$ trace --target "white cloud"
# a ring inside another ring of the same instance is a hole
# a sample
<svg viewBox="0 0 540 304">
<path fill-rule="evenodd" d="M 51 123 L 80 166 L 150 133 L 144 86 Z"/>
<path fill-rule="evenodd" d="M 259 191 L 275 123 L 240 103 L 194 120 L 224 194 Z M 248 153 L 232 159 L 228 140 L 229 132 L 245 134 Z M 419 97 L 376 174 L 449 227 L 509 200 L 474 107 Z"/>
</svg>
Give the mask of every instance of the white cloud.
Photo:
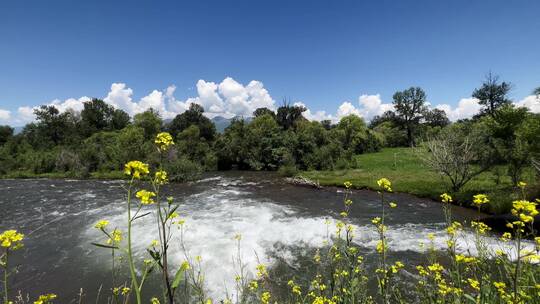
<svg viewBox="0 0 540 304">
<path fill-rule="evenodd" d="M 201 79 L 196 82 L 196 95 L 181 101 L 174 96 L 177 87 L 172 85 L 163 90 L 153 90 L 147 95 L 136 101 L 133 96 L 134 91 L 124 83 L 113 83 L 103 100 L 116 108 L 122 109 L 132 116 L 150 108 L 157 109 L 165 120 L 172 118 L 188 109 L 191 103 L 197 103 L 204 107 L 206 116 L 213 117 L 220 115 L 229 118 L 235 116 L 251 116 L 254 110 L 261 107 L 265 107 L 276 110 L 276 103 L 262 82 L 254 80 L 245 85 L 230 77 L 226 77 L 223 81 L 217 83 Z M 382 101 L 380 94 L 363 94 L 358 97 L 358 104 L 348 101 L 342 102 L 336 110 L 335 114 L 323 110 L 313 111 L 302 102 L 296 102 L 295 105 L 302 105 L 307 109 L 303 114 L 307 119 L 320 121 L 328 119 L 336 122 L 343 117 L 352 114 L 362 117 L 367 121 L 371 120 L 375 115 L 380 115 L 389 110 L 393 110 L 393 105 Z M 471 117 L 480 111 L 481 107 L 476 98 L 468 97 L 460 100 L 455 107 L 448 104 L 439 104 L 434 107 L 445 111 L 451 121 Z M 33 111 L 36 107 L 22 106 L 12 113 L 8 110 L 0 109 L 0 122 L 18 126 L 31 122 L 35 119 Z M 78 111 L 83 110 L 83 103 L 91 99 L 86 96 L 78 98 L 70 98 L 63 100 L 56 99 L 46 104 L 56 106 L 61 112 L 71 109 Z M 540 113 L 540 101 L 538 97 L 531 95 L 515 103 L 515 105 L 528 107 L 532 112 Z"/>
<path fill-rule="evenodd" d="M 297 106 L 302 106 L 306 108 L 306 112 L 303 112 L 303 116 L 307 119 L 311 121 L 334 120 L 331 114 L 327 114 L 326 111 L 324 111 L 320 110 L 313 113 L 311 111 L 304 103 L 300 102 L 295 102 L 294 105 Z"/>
<path fill-rule="evenodd" d="M 5 123 L 6 123 L 10 120 L 11 116 L 11 112 L 7 110 L 0 109 L 0 122 Z"/>
<path fill-rule="evenodd" d="M 515 105 L 522 107 L 528 107 L 531 112 L 536 113 L 540 113 L 540 98 L 535 95 L 531 95 L 526 97 L 520 101 L 516 102 Z"/>
<path fill-rule="evenodd" d="M 365 120 L 371 120 L 374 116 L 381 115 L 385 112 L 389 110 L 394 110 L 393 104 L 389 103 L 383 103 L 380 97 L 380 93 L 375 95 L 362 95 L 359 97 L 360 111 Z"/>
<path fill-rule="evenodd" d="M 445 111 L 448 117 L 452 121 L 457 121 L 455 120 L 470 118 L 479 112 L 482 106 L 478 103 L 478 99 L 470 97 L 471 98 L 462 98 L 458 103 L 457 107 L 453 108 L 447 104 L 441 104 L 434 107 Z"/>
</svg>

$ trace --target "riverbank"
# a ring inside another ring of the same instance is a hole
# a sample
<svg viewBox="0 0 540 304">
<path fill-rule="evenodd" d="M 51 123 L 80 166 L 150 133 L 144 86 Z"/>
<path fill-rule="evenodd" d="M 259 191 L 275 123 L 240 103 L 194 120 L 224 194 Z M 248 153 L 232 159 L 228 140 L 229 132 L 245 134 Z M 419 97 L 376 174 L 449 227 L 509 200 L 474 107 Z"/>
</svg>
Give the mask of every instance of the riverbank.
<svg viewBox="0 0 540 304">
<path fill-rule="evenodd" d="M 351 181 L 355 189 L 364 189 L 377 190 L 376 181 L 382 177 L 387 178 L 392 181 L 393 191 L 406 193 L 421 197 L 440 200 L 440 193 L 450 193 L 455 199 L 455 203 L 469 208 L 473 195 L 480 193 L 487 194 L 491 202 L 486 206 L 484 212 L 495 214 L 501 214 L 508 213 L 511 208 L 512 201 L 519 198 L 519 193 L 507 175 L 505 166 L 500 166 L 476 176 L 457 193 L 451 193 L 449 182 L 440 175 L 432 171 L 424 165 L 417 152 L 410 148 L 388 148 L 381 151 L 381 152 L 357 155 L 356 160 L 358 164 L 358 169 L 350 169 L 327 171 L 307 171 L 301 172 L 297 175 L 308 179 L 321 186 L 332 186 L 343 187 L 344 181 Z M 534 197 L 538 189 L 534 187 L 536 182 L 533 168 L 527 168 L 523 175 L 523 181 L 529 184 L 530 195 Z"/>
</svg>

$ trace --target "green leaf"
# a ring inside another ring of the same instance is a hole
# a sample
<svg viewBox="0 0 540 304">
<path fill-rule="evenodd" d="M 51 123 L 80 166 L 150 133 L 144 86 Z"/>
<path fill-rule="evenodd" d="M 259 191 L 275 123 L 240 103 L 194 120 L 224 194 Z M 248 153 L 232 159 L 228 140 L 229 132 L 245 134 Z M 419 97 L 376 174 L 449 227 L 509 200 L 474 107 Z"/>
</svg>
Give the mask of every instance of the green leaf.
<svg viewBox="0 0 540 304">
<path fill-rule="evenodd" d="M 107 245 L 103 244 L 95 243 L 92 242 L 91 244 L 95 246 L 104 248 L 113 249 L 119 249 L 119 247 L 115 246 Z"/>
<path fill-rule="evenodd" d="M 132 221 L 136 220 L 137 219 L 141 218 L 151 213 L 152 212 L 149 212 L 142 214 L 135 217 L 134 217 Z"/>
<path fill-rule="evenodd" d="M 183 280 L 184 276 L 184 270 L 181 269 L 183 268 L 179 268 L 175 275 L 174 279 L 171 286 L 174 291 L 179 285 L 182 280 Z"/>
</svg>

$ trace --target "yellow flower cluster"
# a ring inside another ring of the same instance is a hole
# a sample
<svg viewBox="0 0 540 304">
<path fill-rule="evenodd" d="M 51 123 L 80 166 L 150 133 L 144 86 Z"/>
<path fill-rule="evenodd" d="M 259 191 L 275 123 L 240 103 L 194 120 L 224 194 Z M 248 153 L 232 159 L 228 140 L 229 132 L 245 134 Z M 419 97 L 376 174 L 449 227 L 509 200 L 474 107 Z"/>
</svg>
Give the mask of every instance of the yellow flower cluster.
<svg viewBox="0 0 540 304">
<path fill-rule="evenodd" d="M 289 280 L 287 284 L 291 289 L 292 293 L 297 295 L 300 296 L 302 294 L 300 286 L 296 284 L 295 283 L 293 280 Z"/>
<path fill-rule="evenodd" d="M 157 135 L 155 141 L 154 141 L 160 151 L 165 151 L 170 147 L 168 146 L 174 145 L 173 139 L 171 135 L 167 132 L 162 132 L 158 134 Z"/>
<path fill-rule="evenodd" d="M 476 279 L 468 278 L 467 280 L 469 284 L 471 287 L 472 288 L 478 291 L 479 289 L 480 291 L 480 285 L 478 281 Z"/>
<path fill-rule="evenodd" d="M 455 257 L 457 263 L 464 263 L 468 264 L 470 263 L 474 263 L 478 260 L 475 257 L 462 255 L 461 254 L 457 254 Z"/>
<path fill-rule="evenodd" d="M 271 296 L 270 292 L 266 291 L 261 294 L 261 303 L 264 304 L 268 304 L 270 301 Z"/>
<path fill-rule="evenodd" d="M 8 249 L 15 250 L 19 249 L 23 247 L 22 241 L 24 237 L 24 235 L 25 234 L 19 233 L 15 230 L 7 230 L 0 234 L 0 246 Z"/>
<path fill-rule="evenodd" d="M 97 229 L 103 230 L 102 229 L 106 228 L 107 225 L 108 227 L 109 221 L 107 220 L 101 220 L 97 222 L 94 227 Z"/>
<path fill-rule="evenodd" d="M 451 203 L 452 201 L 452 197 L 446 193 L 444 193 L 440 195 L 442 202 L 447 203 Z"/>
<path fill-rule="evenodd" d="M 168 181 L 168 179 L 167 172 L 163 170 L 160 170 L 155 172 L 155 178 L 154 180 L 156 184 L 162 185 L 167 183 Z"/>
<path fill-rule="evenodd" d="M 126 164 L 125 163 L 124 172 L 127 175 L 132 176 L 137 179 L 139 179 L 143 176 L 148 174 L 149 172 L 148 164 L 146 164 L 140 161 L 131 161 Z"/>
<path fill-rule="evenodd" d="M 530 202 L 526 200 L 518 200 L 513 202 L 513 207 L 511 211 L 513 215 L 518 216 L 520 220 L 524 223 L 528 223 L 533 221 L 535 216 L 539 214 L 538 210 L 536 208 L 537 204 L 533 202 Z"/>
<path fill-rule="evenodd" d="M 136 193 L 136 197 L 140 199 L 142 204 L 144 205 L 148 205 L 153 204 L 156 202 L 152 199 L 157 195 L 155 193 L 150 191 L 145 190 L 141 190 Z"/>
<path fill-rule="evenodd" d="M 388 179 L 384 178 L 382 178 L 377 181 L 378 186 L 382 189 L 389 192 L 392 192 L 391 183 Z"/>
<path fill-rule="evenodd" d="M 46 304 L 48 303 L 58 297 L 56 296 L 58 295 L 50 293 L 52 294 L 40 295 L 36 301 L 34 301 L 34 304 Z"/>
<path fill-rule="evenodd" d="M 473 204 L 478 207 L 482 206 L 483 205 L 488 203 L 489 201 L 487 195 L 483 194 L 478 194 L 473 196 Z"/>
<path fill-rule="evenodd" d="M 266 266 L 262 264 L 258 264 L 256 267 L 257 271 L 256 275 L 260 278 L 266 276 L 268 276 L 268 273 L 266 269 Z"/>
<path fill-rule="evenodd" d="M 345 181 L 344 184 L 345 188 L 350 189 L 352 186 L 352 182 L 348 181 Z"/>
<path fill-rule="evenodd" d="M 151 299 L 151 304 L 160 304 L 160 302 L 158 298 L 154 297 L 152 298 Z"/>
<path fill-rule="evenodd" d="M 485 234 L 486 232 L 491 230 L 491 228 L 487 225 L 485 223 L 477 221 L 472 221 L 471 223 L 471 227 L 475 229 L 479 234 Z"/>
<path fill-rule="evenodd" d="M 114 229 L 110 237 L 107 241 L 107 244 L 111 245 L 111 244 L 115 245 L 119 244 L 122 240 L 122 233 L 120 230 L 116 229 Z"/>
</svg>

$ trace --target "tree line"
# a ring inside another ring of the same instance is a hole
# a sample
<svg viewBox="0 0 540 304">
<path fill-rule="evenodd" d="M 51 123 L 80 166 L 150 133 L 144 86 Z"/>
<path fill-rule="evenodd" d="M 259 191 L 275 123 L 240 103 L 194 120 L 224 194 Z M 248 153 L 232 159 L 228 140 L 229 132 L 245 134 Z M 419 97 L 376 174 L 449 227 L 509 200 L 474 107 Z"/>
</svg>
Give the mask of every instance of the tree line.
<svg viewBox="0 0 540 304">
<path fill-rule="evenodd" d="M 10 126 L 0 126 L 0 174 L 7 175 L 17 172 L 32 174 L 57 173 L 69 176 L 86 177 L 95 172 L 99 173 L 119 171 L 126 162 L 151 156 L 158 162 L 152 140 L 158 132 L 169 131 L 177 143 L 167 156 L 167 166 L 173 180 L 181 181 L 197 178 L 203 171 L 232 169 L 253 170 L 279 170 L 284 174 L 292 174 L 297 170 L 325 170 L 355 168 L 359 165 L 353 155 L 375 152 L 384 147 L 412 146 L 451 132 L 465 138 L 476 136 L 475 143 L 486 157 L 474 160 L 479 164 L 489 158 L 489 163 L 508 163 L 511 167 L 511 175 L 516 178 L 539 150 L 540 121 L 538 114 L 530 113 L 527 109 L 514 106 L 508 97 L 511 85 L 490 74 L 480 88 L 474 90 L 472 94 L 482 106 L 482 111 L 471 119 L 451 123 L 445 112 L 428 106 L 426 94 L 420 87 L 413 87 L 393 94 L 394 110 L 375 117 L 367 124 L 361 117 L 350 115 L 343 117 L 336 124 L 329 121 L 309 121 L 302 115 L 306 108 L 285 102 L 275 111 L 267 108 L 256 109 L 250 118 L 235 117 L 223 133 L 218 133 L 212 121 L 204 115 L 204 107 L 193 103 L 188 110 L 169 121 L 164 121 L 156 110 L 151 109 L 131 117 L 125 112 L 95 98 L 86 102 L 80 112 L 69 110 L 61 112 L 53 105 L 44 105 L 34 110 L 35 121 L 26 125 L 20 134 L 14 134 Z"/>
</svg>

